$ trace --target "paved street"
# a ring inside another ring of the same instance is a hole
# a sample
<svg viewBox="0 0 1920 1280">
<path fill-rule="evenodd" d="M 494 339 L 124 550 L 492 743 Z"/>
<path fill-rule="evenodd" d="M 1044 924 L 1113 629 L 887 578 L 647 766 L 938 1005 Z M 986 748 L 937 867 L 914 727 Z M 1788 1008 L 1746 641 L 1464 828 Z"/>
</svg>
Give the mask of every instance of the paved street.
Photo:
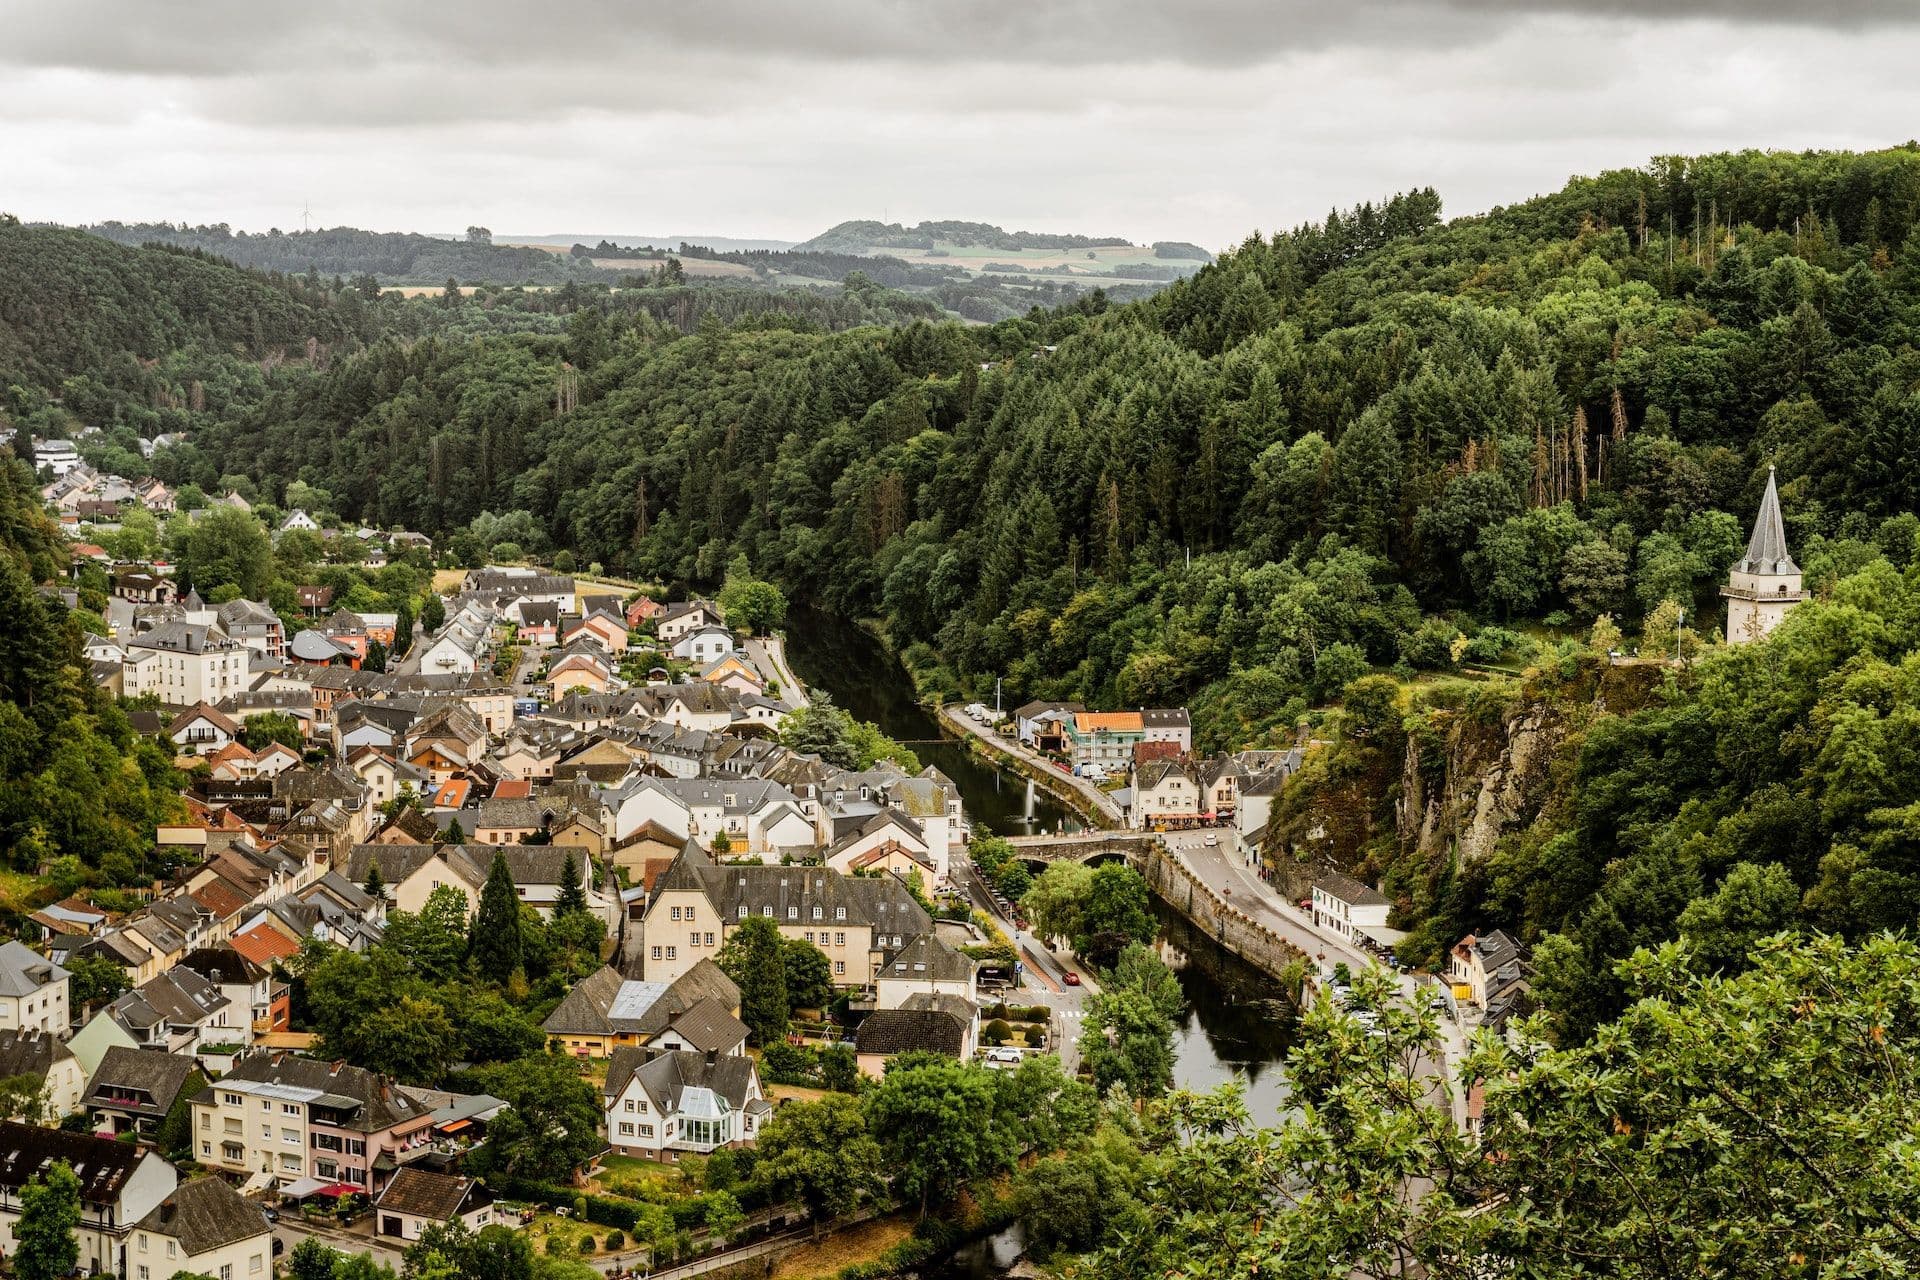
<svg viewBox="0 0 1920 1280">
<path fill-rule="evenodd" d="M 993 727 L 973 720 L 962 712 L 959 706 L 948 704 L 941 707 L 941 715 L 948 724 L 981 741 L 1000 753 L 1014 757 L 1047 772 L 1094 808 L 1102 820 L 1095 825 L 1118 827 L 1122 825 L 1121 811 L 1110 795 L 1092 783 L 1059 770 L 1052 761 L 1022 745 L 1015 739 L 999 735 Z"/>
<path fill-rule="evenodd" d="M 807 704 L 805 689 L 786 663 L 783 637 L 777 636 L 748 637 L 742 645 L 742 651 L 746 657 L 763 675 L 777 683 L 779 687 L 778 699 L 787 710 L 795 710 Z"/>
</svg>

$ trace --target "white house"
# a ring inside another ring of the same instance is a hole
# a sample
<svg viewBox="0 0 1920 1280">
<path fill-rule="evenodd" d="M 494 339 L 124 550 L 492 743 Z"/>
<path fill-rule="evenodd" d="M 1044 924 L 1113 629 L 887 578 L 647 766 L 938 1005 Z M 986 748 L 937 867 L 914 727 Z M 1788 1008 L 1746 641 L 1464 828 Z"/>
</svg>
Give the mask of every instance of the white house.
<svg viewBox="0 0 1920 1280">
<path fill-rule="evenodd" d="M 687 632 L 672 643 L 669 651 L 673 657 L 703 666 L 735 652 L 734 635 L 723 627 L 711 626 Z"/>
<path fill-rule="evenodd" d="M 772 1109 L 762 1093 L 754 1061 L 748 1057 L 714 1053 L 668 1052 L 648 1059 L 645 1049 L 621 1048 L 611 1057 L 604 1096 L 608 1142 L 616 1154 L 673 1162 L 685 1153 L 707 1155 L 718 1148 L 752 1144 Z"/>
<path fill-rule="evenodd" d="M 89 1273 L 112 1273 L 138 1280 L 167 1280 L 185 1264 L 161 1254 L 143 1268 L 126 1248 L 131 1228 L 178 1186 L 178 1172 L 154 1151 L 112 1139 L 8 1122 L 0 1125 L 0 1250 L 12 1259 L 18 1246 L 15 1231 L 21 1216 L 21 1194 L 27 1184 L 61 1161 L 71 1166 L 80 1180 L 80 1222 L 73 1235 L 78 1246 L 77 1264 Z"/>
<path fill-rule="evenodd" d="M 280 532 L 286 532 L 292 530 L 301 530 L 317 532 L 321 525 L 302 509 L 296 508 L 285 518 L 280 528 Z"/>
<path fill-rule="evenodd" d="M 670 644 L 698 630 L 718 626 L 722 620 L 720 612 L 713 604 L 701 599 L 669 605 L 656 621 L 656 635 L 663 642 Z"/>
<path fill-rule="evenodd" d="M 956 996 L 978 1005 L 976 965 L 972 959 L 932 934 L 924 934 L 913 939 L 884 960 L 875 970 L 873 981 L 877 1009 L 905 1008 L 913 996 L 924 994 Z"/>
<path fill-rule="evenodd" d="M 47 1120 L 51 1122 L 79 1111 L 86 1084 L 86 1072 L 65 1042 L 63 1036 L 31 1028 L 0 1031 L 0 1079 L 30 1077 L 44 1082 L 46 1087 Z"/>
<path fill-rule="evenodd" d="M 70 976 L 65 969 L 36 953 L 17 940 L 10 940 L 0 947 L 0 1030 L 35 1029 L 48 1034 L 65 1037 L 69 1029 L 69 998 Z"/>
<path fill-rule="evenodd" d="M 259 1204 L 245 1199 L 222 1177 L 209 1176 L 179 1185 L 132 1226 L 123 1276 L 128 1280 L 163 1280 L 181 1272 L 226 1280 L 265 1280 L 272 1275 L 272 1230 Z"/>
<path fill-rule="evenodd" d="M 210 626 L 177 621 L 169 622 L 132 638 L 127 645 L 127 659 L 123 668 L 125 694 L 130 698 L 153 692 L 164 703 L 183 706 L 215 702 L 248 689 L 250 651 Z"/>
<path fill-rule="evenodd" d="M 1329 929 L 1350 942 L 1370 931 L 1386 929 L 1390 903 L 1382 894 L 1354 878 L 1338 872 L 1327 872 L 1315 881 L 1312 892 L 1312 914 L 1316 926 Z"/>
<path fill-rule="evenodd" d="M 416 1167 L 405 1167 L 397 1171 L 375 1204 L 375 1234 L 381 1237 L 416 1242 L 427 1227 L 459 1222 L 476 1232 L 494 1221 L 494 1198 L 487 1188 L 471 1178 L 439 1173 Z"/>
<path fill-rule="evenodd" d="M 199 703 L 177 717 L 167 727 L 167 735 L 182 754 L 213 755 L 240 737 L 241 725 L 221 711 L 205 703 Z"/>
</svg>

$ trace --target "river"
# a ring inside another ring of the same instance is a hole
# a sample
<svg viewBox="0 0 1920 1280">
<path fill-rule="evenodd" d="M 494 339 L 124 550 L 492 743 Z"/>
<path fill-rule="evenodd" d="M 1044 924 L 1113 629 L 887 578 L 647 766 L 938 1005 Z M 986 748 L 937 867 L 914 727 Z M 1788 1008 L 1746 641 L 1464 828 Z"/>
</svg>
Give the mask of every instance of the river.
<svg viewBox="0 0 1920 1280">
<path fill-rule="evenodd" d="M 796 676 L 811 689 L 826 690 L 837 704 L 911 746 L 923 764 L 935 766 L 955 783 L 971 818 L 1001 834 L 1022 834 L 1082 825 L 1064 806 L 1043 791 L 1032 797 L 1025 781 L 1001 772 L 955 740 L 942 736 L 935 715 L 919 704 L 908 673 L 873 635 L 843 618 L 813 610 L 795 610 L 787 628 L 786 657 Z M 1250 1114 L 1258 1124 L 1277 1124 L 1288 1098 L 1282 1065 L 1292 1040 L 1293 1016 L 1273 980 L 1227 953 L 1165 905 L 1156 903 L 1161 926 L 1156 945 L 1177 974 L 1187 1002 L 1176 1032 L 1175 1086 L 1204 1092 L 1235 1079 L 1242 1081 Z M 923 1273 L 941 1280 L 975 1280 L 1001 1274 L 1019 1254 L 1018 1235 L 1003 1232 L 961 1252 L 945 1268 Z"/>
</svg>

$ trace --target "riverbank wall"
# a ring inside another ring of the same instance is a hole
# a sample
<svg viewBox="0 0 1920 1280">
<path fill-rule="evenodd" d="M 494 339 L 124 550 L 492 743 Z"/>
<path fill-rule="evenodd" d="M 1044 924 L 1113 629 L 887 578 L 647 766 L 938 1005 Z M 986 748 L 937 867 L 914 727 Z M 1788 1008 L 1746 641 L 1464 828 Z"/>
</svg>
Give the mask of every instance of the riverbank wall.
<svg viewBox="0 0 1920 1280">
<path fill-rule="evenodd" d="M 1101 807 L 1074 779 L 1055 768 L 1027 758 L 996 741 L 985 731 L 967 721 L 959 708 L 951 705 L 938 705 L 934 708 L 943 733 L 967 745 L 969 749 L 986 757 L 995 767 L 1029 780 L 1070 809 L 1092 829 L 1118 830 L 1123 827 L 1118 813 Z"/>
<path fill-rule="evenodd" d="M 1256 921 L 1200 880 L 1159 840 L 1134 845 L 1129 852 L 1130 862 L 1141 872 L 1153 894 L 1221 948 L 1278 982 L 1291 982 L 1299 977 L 1302 965 L 1309 960 L 1305 952 Z"/>
</svg>

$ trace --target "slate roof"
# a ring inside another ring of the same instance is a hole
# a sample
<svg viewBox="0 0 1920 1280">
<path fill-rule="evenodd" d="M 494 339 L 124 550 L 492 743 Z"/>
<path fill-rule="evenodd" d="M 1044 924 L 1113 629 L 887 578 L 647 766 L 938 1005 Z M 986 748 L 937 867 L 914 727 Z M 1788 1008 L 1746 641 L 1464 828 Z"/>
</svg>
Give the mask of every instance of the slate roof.
<svg viewBox="0 0 1920 1280">
<path fill-rule="evenodd" d="M 398 1170 L 375 1204 L 382 1210 L 442 1222 L 493 1203 L 492 1193 L 473 1179 L 438 1173 L 409 1165 Z"/>
<path fill-rule="evenodd" d="M 85 1101 L 88 1105 L 163 1119 L 198 1066 L 194 1057 L 155 1050 L 115 1046 L 107 1050 L 88 1083 Z M 122 1099 L 98 1097 L 101 1091 L 109 1088 L 129 1090 L 144 1096 L 142 1102 L 130 1103 Z"/>
<path fill-rule="evenodd" d="M 277 1084 L 327 1095 L 334 1100 L 325 1104 L 354 1113 L 339 1126 L 359 1132 L 379 1132 L 429 1115 L 432 1109 L 405 1089 L 367 1069 L 343 1063 L 327 1063 L 284 1054 L 256 1053 L 242 1056 L 219 1084 L 222 1089 L 240 1084 Z M 214 1092 L 212 1086 L 195 1100 L 211 1102 Z"/>
<path fill-rule="evenodd" d="M 240 1196 L 229 1183 L 216 1175 L 181 1184 L 135 1225 L 135 1229 L 169 1236 L 179 1241 L 183 1252 L 190 1257 L 207 1253 L 220 1247 L 268 1234 L 270 1227 L 259 1205 Z"/>
<path fill-rule="evenodd" d="M 729 1007 L 714 999 L 701 999 L 672 1020 L 670 1030 L 688 1042 L 697 1051 L 718 1053 L 734 1050 L 743 1044 L 749 1032 L 747 1025 L 733 1014 Z"/>
<path fill-rule="evenodd" d="M 1375 889 L 1352 877 L 1336 871 L 1324 873 L 1315 879 L 1314 886 L 1336 899 L 1353 906 L 1372 905 L 1389 905 L 1389 900 Z"/>
<path fill-rule="evenodd" d="M 1733 566 L 1734 571 L 1760 575 L 1793 575 L 1802 572 L 1788 553 L 1774 470 L 1770 467 L 1766 486 L 1744 557 Z"/>
<path fill-rule="evenodd" d="M 35 1029 L 11 1029 L 0 1032 L 0 1079 L 28 1075 L 42 1078 L 61 1060 L 72 1055 L 65 1044 L 54 1036 Z"/>
<path fill-rule="evenodd" d="M 969 980 L 975 971 L 972 959 L 929 932 L 914 938 L 885 959 L 874 975 L 877 981 L 929 982 L 936 981 L 952 982 Z"/>
<path fill-rule="evenodd" d="M 165 731 L 171 737 L 187 729 L 194 721 L 203 719 L 213 726 L 231 737 L 238 737 L 242 730 L 241 725 L 211 705 L 203 701 L 174 718 Z"/>
<path fill-rule="evenodd" d="M 112 1205 L 123 1186 L 148 1153 L 145 1149 L 111 1139 L 9 1122 L 0 1123 L 0 1187 L 15 1192 L 56 1162 L 66 1161 L 79 1179 L 82 1202 L 95 1205 Z"/>
<path fill-rule="evenodd" d="M 856 1034 L 856 1051 L 861 1054 L 895 1055 L 920 1049 L 958 1058 L 964 1048 L 966 1027 L 959 1017 L 945 1010 L 896 1008 L 871 1012 L 861 1023 Z"/>
<path fill-rule="evenodd" d="M 31 950 L 16 939 L 0 945 L 0 996 L 22 997 L 35 995 L 46 986 L 68 977 L 67 971 Z"/>
<path fill-rule="evenodd" d="M 624 1048 L 617 1050 L 610 1061 L 605 1096 L 610 1099 L 618 1097 L 635 1078 L 663 1116 L 677 1113 L 683 1092 L 693 1088 L 706 1089 L 726 1101 L 733 1112 L 745 1109 L 756 1078 L 755 1064 L 749 1056 L 717 1055 L 711 1062 L 704 1053 L 679 1051 L 648 1057 L 646 1049 Z"/>
<path fill-rule="evenodd" d="M 711 959 L 703 959 L 670 984 L 629 981 L 608 965 L 578 982 L 542 1026 L 549 1035 L 596 1035 L 635 1034 L 649 1039 L 677 1023 L 679 1017 L 703 1002 L 715 1003 L 729 1016 L 740 1004 L 740 990 Z"/>
</svg>

